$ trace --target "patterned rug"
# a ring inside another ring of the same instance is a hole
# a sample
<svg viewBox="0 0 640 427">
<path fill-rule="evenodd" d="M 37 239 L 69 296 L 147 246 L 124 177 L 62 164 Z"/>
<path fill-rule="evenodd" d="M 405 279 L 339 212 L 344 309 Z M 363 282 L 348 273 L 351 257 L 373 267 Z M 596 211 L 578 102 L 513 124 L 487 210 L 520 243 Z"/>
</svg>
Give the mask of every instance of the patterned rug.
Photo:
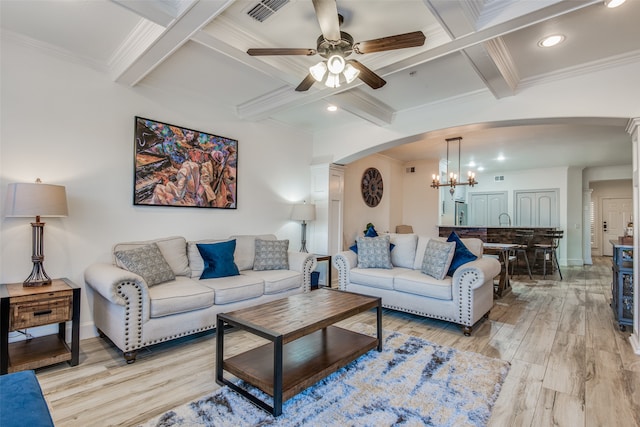
<svg viewBox="0 0 640 427">
<path fill-rule="evenodd" d="M 423 339 L 396 332 L 385 331 L 383 352 L 373 350 L 284 403 L 282 416 L 274 418 L 225 386 L 199 400 L 178 407 L 145 423 L 143 427 L 178 426 L 227 426 L 231 427 L 250 426 L 426 426 L 485 426 L 510 366 L 508 362 L 433 344 Z M 361 332 L 375 335 L 368 325 L 360 325 Z M 262 399 L 268 398 L 261 391 L 252 389 Z"/>
</svg>

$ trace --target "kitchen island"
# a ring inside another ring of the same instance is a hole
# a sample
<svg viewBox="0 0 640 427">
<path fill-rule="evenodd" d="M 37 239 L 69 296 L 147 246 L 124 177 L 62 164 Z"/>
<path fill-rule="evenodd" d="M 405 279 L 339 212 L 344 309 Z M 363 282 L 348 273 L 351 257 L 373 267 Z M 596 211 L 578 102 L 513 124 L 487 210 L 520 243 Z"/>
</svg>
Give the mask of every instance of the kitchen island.
<svg viewBox="0 0 640 427">
<path fill-rule="evenodd" d="M 536 227 L 514 226 L 463 226 L 441 225 L 439 228 L 439 237 L 448 237 L 453 230 L 462 238 L 473 237 L 481 239 L 484 243 L 519 243 L 516 234 L 516 230 L 534 230 L 534 236 L 529 245 L 540 244 L 549 244 L 550 240 L 544 236 L 552 231 L 558 230 L 560 227 Z"/>
</svg>

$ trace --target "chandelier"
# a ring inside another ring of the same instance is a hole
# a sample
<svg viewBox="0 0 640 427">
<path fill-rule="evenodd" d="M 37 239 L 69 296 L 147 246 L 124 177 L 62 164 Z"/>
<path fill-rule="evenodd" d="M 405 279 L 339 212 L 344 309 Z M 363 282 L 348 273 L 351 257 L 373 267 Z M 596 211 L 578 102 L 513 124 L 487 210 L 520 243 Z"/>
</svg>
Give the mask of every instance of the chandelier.
<svg viewBox="0 0 640 427">
<path fill-rule="evenodd" d="M 449 192 L 453 197 L 456 186 L 461 186 L 468 185 L 471 187 L 479 183 L 475 179 L 475 173 L 468 171 L 467 182 L 458 182 L 458 177 L 460 173 L 461 143 L 462 137 L 446 138 L 447 148 L 447 174 L 448 180 L 445 184 L 440 182 L 440 176 L 439 172 L 432 175 L 432 183 L 430 187 L 437 189 L 441 187 L 450 187 Z M 458 141 L 458 174 L 454 174 L 453 172 L 449 173 L 449 143 L 452 141 Z"/>
<path fill-rule="evenodd" d="M 359 76 L 359 70 L 355 68 L 352 64 L 346 62 L 342 56 L 338 54 L 334 54 L 325 61 L 322 61 L 309 68 L 310 73 L 316 81 L 321 82 L 324 80 L 325 86 L 332 88 L 336 88 L 340 86 L 340 76 L 342 73 L 348 85 Z M 325 80 L 325 74 L 327 75 Z"/>
</svg>

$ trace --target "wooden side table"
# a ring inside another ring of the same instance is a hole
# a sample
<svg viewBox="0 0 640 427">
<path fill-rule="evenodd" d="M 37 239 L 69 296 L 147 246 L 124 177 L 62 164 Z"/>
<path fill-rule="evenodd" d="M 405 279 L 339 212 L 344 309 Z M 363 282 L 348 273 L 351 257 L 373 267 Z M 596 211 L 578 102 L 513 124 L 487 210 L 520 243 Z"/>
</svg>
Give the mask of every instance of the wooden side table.
<svg viewBox="0 0 640 427">
<path fill-rule="evenodd" d="M 23 287 L 22 283 L 6 284 L 0 285 L 0 375 L 23 370 L 34 369 L 66 361 L 75 367 L 79 362 L 80 288 L 67 278 L 53 280 L 51 285 L 36 287 Z M 17 330 L 52 324 L 58 323 L 58 333 L 12 343 L 8 343 L 9 332 Z M 66 321 L 72 321 L 71 347 L 66 342 Z"/>
<path fill-rule="evenodd" d="M 326 255 L 314 254 L 315 257 L 317 262 L 327 262 L 327 270 L 325 287 L 327 287 L 331 288 L 332 286 L 332 268 L 331 259 L 332 259 L 331 255 Z"/>
</svg>

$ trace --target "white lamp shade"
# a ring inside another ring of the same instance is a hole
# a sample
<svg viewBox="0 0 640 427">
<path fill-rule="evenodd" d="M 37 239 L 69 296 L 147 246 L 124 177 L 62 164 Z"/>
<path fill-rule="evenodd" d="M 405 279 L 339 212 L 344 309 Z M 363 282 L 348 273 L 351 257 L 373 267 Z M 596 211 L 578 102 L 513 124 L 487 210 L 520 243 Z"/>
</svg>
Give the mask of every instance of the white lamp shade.
<svg viewBox="0 0 640 427">
<path fill-rule="evenodd" d="M 36 216 L 51 217 L 66 217 L 68 214 L 66 191 L 64 186 L 36 183 L 12 183 L 8 185 L 5 203 L 5 217 L 32 217 Z"/>
<path fill-rule="evenodd" d="M 320 62 L 315 65 L 309 68 L 310 73 L 314 78 L 316 81 L 321 82 L 325 75 L 327 70 L 327 66 L 324 62 Z"/>
<path fill-rule="evenodd" d="M 348 63 L 345 68 L 343 74 L 345 77 L 347 84 L 350 83 L 357 78 L 360 72 L 358 69 L 357 69 L 352 65 Z"/>
<path fill-rule="evenodd" d="M 315 216 L 316 208 L 314 204 L 308 204 L 295 204 L 292 211 L 291 218 L 292 220 L 303 221 L 310 221 L 315 220 Z"/>
<path fill-rule="evenodd" d="M 330 72 L 327 77 L 326 82 L 325 80 L 325 85 L 330 88 L 336 88 L 340 87 L 339 76 L 340 78 L 339 74 L 335 74 Z"/>
</svg>

